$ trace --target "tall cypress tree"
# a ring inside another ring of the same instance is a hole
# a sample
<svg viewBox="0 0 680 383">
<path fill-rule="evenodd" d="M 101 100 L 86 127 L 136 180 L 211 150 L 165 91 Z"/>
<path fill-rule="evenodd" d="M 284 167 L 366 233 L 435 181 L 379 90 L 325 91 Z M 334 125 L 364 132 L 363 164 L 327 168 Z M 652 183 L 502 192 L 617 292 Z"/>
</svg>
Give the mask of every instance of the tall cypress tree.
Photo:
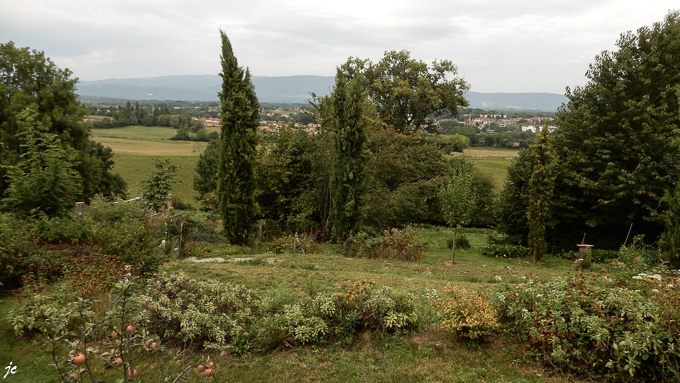
<svg viewBox="0 0 680 383">
<path fill-rule="evenodd" d="M 538 263 L 547 251 L 547 244 L 545 239 L 547 222 L 549 215 L 554 186 L 554 177 L 552 174 L 552 170 L 554 162 L 554 157 L 552 153 L 551 142 L 546 123 L 541 132 L 538 133 L 536 140 L 532 145 L 529 150 L 533 159 L 534 167 L 529 183 L 529 206 L 527 214 L 529 229 L 529 233 L 528 240 L 534 263 Z"/>
<path fill-rule="evenodd" d="M 254 189 L 254 171 L 256 156 L 257 133 L 259 106 L 250 77 L 249 71 L 239 67 L 230 42 L 225 33 L 220 30 L 222 42 L 221 67 L 222 89 L 218 94 L 221 101 L 221 148 L 218 172 L 218 197 L 225 235 L 231 244 L 247 244 L 253 223 L 255 210 Z"/>
<path fill-rule="evenodd" d="M 361 84 L 362 78 L 356 78 L 348 83 L 343 72 L 338 69 L 336 76 L 336 85 L 331 99 L 332 105 L 332 130 L 334 145 L 334 157 L 331 178 L 331 197 L 333 209 L 333 234 L 339 238 L 346 238 L 350 233 L 359 231 L 362 219 L 362 202 L 366 189 L 366 174 L 365 169 L 367 160 L 366 151 L 366 134 L 364 130 L 365 120 L 363 115 L 366 100 L 365 91 Z"/>
</svg>

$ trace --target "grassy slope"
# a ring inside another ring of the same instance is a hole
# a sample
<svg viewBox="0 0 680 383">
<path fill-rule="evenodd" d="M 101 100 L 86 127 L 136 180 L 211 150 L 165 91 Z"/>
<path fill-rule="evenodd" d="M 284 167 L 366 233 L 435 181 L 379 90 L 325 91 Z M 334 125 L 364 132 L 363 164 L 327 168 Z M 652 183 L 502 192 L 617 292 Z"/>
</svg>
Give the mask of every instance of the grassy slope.
<svg viewBox="0 0 680 383">
<path fill-rule="evenodd" d="M 328 344 L 281 350 L 265 355 L 255 355 L 243 358 L 228 355 L 212 358 L 223 368 L 219 381 L 240 382 L 311 382 L 318 381 L 341 382 L 557 382 L 575 381 L 561 376 L 549 377 L 546 371 L 521 352 L 521 344 L 495 336 L 480 347 L 469 347 L 434 328 L 427 328 L 422 332 L 406 337 L 379 339 L 362 333 L 353 345 Z M 445 248 L 443 239 L 452 234 L 447 228 L 421 230 L 429 256 L 416 263 L 407 262 L 345 258 L 332 246 L 326 246 L 320 254 L 257 254 L 252 256 L 265 262 L 190 263 L 185 261 L 177 261 L 164 265 L 163 272 L 181 271 L 195 278 L 225 282 L 233 281 L 292 302 L 300 297 L 319 292 L 340 292 L 346 290 L 353 281 L 365 279 L 409 291 L 419 297 L 425 288 L 434 288 L 440 291 L 448 283 L 458 283 L 493 292 L 503 285 L 524 281 L 523 275 L 541 282 L 571 270 L 570 261 L 548 258 L 543 266 L 535 266 L 526 259 L 507 260 L 484 257 L 475 249 L 457 252 L 458 264 L 447 264 L 451 251 Z M 4 337 L 0 350 L 0 362 L 6 365 L 12 359 L 23 374 L 15 374 L 11 382 L 56 382 L 55 375 L 45 366 L 51 362 L 47 353 L 25 341 L 15 338 L 4 316 L 16 303 L 15 299 L 7 298 L 0 302 L 0 329 Z M 485 235 L 471 232 L 468 237 L 475 248 L 486 243 Z M 205 256 L 231 258 L 244 256 L 226 253 L 224 249 L 216 248 Z M 140 376 L 151 382 L 154 372 L 145 372 Z M 195 377 L 190 381 L 201 382 L 205 379 Z"/>
</svg>

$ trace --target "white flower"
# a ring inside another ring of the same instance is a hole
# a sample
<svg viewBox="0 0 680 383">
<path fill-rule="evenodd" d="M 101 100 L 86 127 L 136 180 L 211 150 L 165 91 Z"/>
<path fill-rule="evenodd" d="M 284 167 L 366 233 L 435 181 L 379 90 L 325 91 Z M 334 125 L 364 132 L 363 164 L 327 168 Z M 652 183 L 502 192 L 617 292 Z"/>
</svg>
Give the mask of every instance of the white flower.
<svg viewBox="0 0 680 383">
<path fill-rule="evenodd" d="M 496 280 L 501 281 L 502 279 L 502 277 L 498 275 L 496 275 L 495 278 Z"/>
<path fill-rule="evenodd" d="M 542 297 L 542 293 L 541 295 L 540 293 L 535 296 L 537 297 Z"/>
<path fill-rule="evenodd" d="M 521 279 L 526 279 L 526 276 L 522 276 Z"/>
<path fill-rule="evenodd" d="M 499 295 L 498 299 L 499 298 L 502 302 L 503 301 L 505 300 L 505 296 L 503 295 Z"/>
</svg>

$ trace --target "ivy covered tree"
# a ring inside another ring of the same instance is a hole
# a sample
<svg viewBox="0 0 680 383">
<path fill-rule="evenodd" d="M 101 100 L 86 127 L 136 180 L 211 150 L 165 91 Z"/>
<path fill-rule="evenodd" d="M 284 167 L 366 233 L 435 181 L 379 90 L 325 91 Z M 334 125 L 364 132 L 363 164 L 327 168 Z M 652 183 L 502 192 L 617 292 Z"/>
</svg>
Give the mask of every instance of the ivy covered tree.
<svg viewBox="0 0 680 383">
<path fill-rule="evenodd" d="M 533 171 L 529 183 L 529 205 L 527 213 L 529 228 L 528 242 L 534 263 L 538 263 L 547 251 L 547 245 L 545 237 L 551 206 L 554 184 L 554 177 L 552 173 L 552 169 L 554 165 L 554 160 L 552 152 L 551 141 L 546 124 L 529 149 L 533 164 Z"/>
<path fill-rule="evenodd" d="M 360 75 L 364 78 L 370 100 L 374 103 L 383 122 L 397 131 L 403 133 L 413 132 L 421 128 L 428 130 L 436 130 L 437 126 L 429 116 L 448 113 L 455 116 L 460 108 L 469 105 L 463 93 L 470 87 L 463 79 L 456 78 L 457 68 L 450 60 L 434 61 L 431 66 L 411 58 L 409 51 L 388 51 L 378 63 L 374 64 L 368 60 L 351 58 L 340 67 L 350 81 Z"/>
<path fill-rule="evenodd" d="M 217 186 L 219 205 L 222 218 L 225 236 L 230 243 L 242 245 L 248 243 L 256 211 L 254 195 L 255 186 L 254 173 L 256 154 L 259 106 L 250 77 L 249 71 L 239 67 L 230 42 L 225 33 L 220 31 L 222 42 L 221 67 L 222 89 L 219 95 L 221 102 L 221 139 Z"/>
<path fill-rule="evenodd" d="M 335 236 L 342 239 L 353 233 L 358 232 L 362 219 L 362 206 L 366 191 L 366 170 L 367 154 L 364 110 L 365 106 L 365 96 L 360 77 L 348 82 L 343 72 L 338 69 L 336 76 L 336 84 L 331 98 L 332 108 L 332 131 L 334 146 L 334 153 L 331 177 L 331 194 L 333 210 L 333 232 Z"/>
<path fill-rule="evenodd" d="M 0 168 L 0 195 L 4 194 L 10 182 L 7 176 L 8 166 L 15 166 L 26 152 L 22 147 L 21 124 L 19 117 L 28 107 L 37 114 L 31 118 L 40 126 L 41 132 L 52 134 L 59 141 L 59 145 L 68 152 L 72 149 L 74 154 L 73 163 L 80 177 L 81 187 L 76 198 L 87 202 L 96 194 L 101 194 L 107 197 L 125 196 L 126 186 L 122 178 L 111 172 L 113 165 L 113 152 L 90 139 L 89 131 L 90 125 L 82 120 L 89 110 L 78 102 L 75 88 L 77 80 L 68 69 L 59 69 L 43 52 L 15 47 L 14 42 L 0 44 L 0 165 L 5 166 Z"/>
</svg>

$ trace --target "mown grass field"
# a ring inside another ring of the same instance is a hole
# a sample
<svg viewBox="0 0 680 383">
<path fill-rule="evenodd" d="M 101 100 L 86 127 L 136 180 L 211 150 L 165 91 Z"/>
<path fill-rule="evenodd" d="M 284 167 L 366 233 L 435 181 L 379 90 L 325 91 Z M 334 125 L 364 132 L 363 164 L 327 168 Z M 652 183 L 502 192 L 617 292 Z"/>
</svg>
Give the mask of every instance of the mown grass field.
<svg viewBox="0 0 680 383">
<path fill-rule="evenodd" d="M 187 350 L 182 358 L 177 359 L 181 345 L 166 344 L 166 368 L 176 371 L 183 365 L 210 357 L 220 367 L 217 382 L 530 382 L 579 382 L 574 377 L 551 373 L 525 353 L 522 345 L 501 330 L 481 344 L 458 340 L 430 325 L 421 331 L 403 336 L 382 336 L 366 333 L 360 334 L 352 344 L 327 344 L 278 349 L 271 353 L 240 357 L 197 349 Z M 162 272 L 182 272 L 193 278 L 221 282 L 236 282 L 285 302 L 294 302 L 300 298 L 322 292 L 346 292 L 354 281 L 365 279 L 413 293 L 421 304 L 426 305 L 420 298 L 426 288 L 441 290 L 448 283 L 468 285 L 477 290 L 493 292 L 505 285 L 512 285 L 531 279 L 538 283 L 571 271 L 570 261 L 553 258 L 538 266 L 532 264 L 529 259 L 502 259 L 486 257 L 479 253 L 479 247 L 486 244 L 486 231 L 472 230 L 467 233 L 473 249 L 457 251 L 457 264 L 450 265 L 450 250 L 444 247 L 444 239 L 453 234 L 448 228 L 419 228 L 428 256 L 417 262 L 359 259 L 343 257 L 336 245 L 321 245 L 318 254 L 284 254 L 250 253 L 244 248 L 209 246 L 202 256 L 206 258 L 223 257 L 227 262 L 192 263 L 186 260 L 173 260 L 162 267 Z M 3 337 L 0 347 L 0 362 L 12 361 L 18 368 L 18 373 L 8 378 L 10 382 L 58 382 L 56 374 L 48 366 L 50 357 L 43 347 L 30 345 L 34 339 L 15 337 L 4 315 L 18 304 L 15 298 L 7 297 L 0 301 L 0 332 Z M 157 368 L 150 371 L 140 371 L 139 379 L 144 382 L 160 381 Z M 194 375 L 187 382 L 205 382 L 206 378 Z M 234 261 L 234 258 L 254 258 L 246 261 Z"/>
</svg>

